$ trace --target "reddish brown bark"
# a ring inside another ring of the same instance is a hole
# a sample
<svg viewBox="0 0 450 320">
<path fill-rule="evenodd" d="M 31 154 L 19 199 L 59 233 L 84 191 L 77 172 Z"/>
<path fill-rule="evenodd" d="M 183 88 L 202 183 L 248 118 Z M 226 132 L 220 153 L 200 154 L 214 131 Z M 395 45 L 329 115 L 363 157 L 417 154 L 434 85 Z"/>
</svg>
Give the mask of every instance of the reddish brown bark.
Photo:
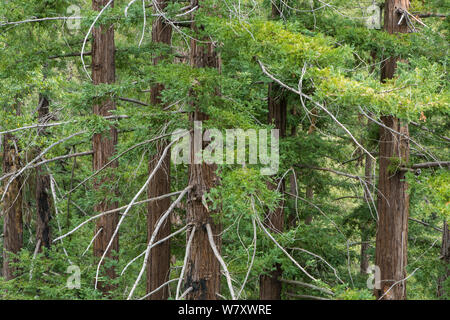
<svg viewBox="0 0 450 320">
<path fill-rule="evenodd" d="M 280 137 L 286 137 L 287 102 L 286 96 L 281 87 L 275 83 L 269 83 L 268 90 L 268 122 L 274 124 L 276 129 L 280 129 Z M 260 276 L 260 300 L 280 300 L 282 285 L 279 280 L 282 274 L 281 267 L 279 264 L 274 264 L 274 270 L 270 272 L 270 274 Z M 280 206 L 273 212 L 269 212 L 266 216 L 264 222 L 272 232 L 282 232 L 284 229 L 284 202 L 282 202 Z M 271 14 L 273 19 L 277 19 L 281 16 L 280 5 L 273 2 L 271 7 L 272 11 Z M 283 180 L 280 187 L 280 192 L 284 194 L 285 184 Z M 268 183 L 268 189 L 276 189 L 277 185 Z"/>
<path fill-rule="evenodd" d="M 151 249 L 147 269 L 147 293 L 151 292 L 156 289 L 169 280 L 170 270 L 170 239 Z M 148 197 L 151 198 L 170 193 L 170 152 L 168 152 L 161 166 L 156 172 L 149 184 L 148 191 Z M 152 236 L 156 224 L 161 216 L 166 212 L 170 205 L 170 198 L 160 200 L 148 203 L 148 214 L 147 218 L 148 238 Z M 161 16 L 154 21 L 152 29 L 152 41 L 156 43 L 171 44 L 172 28 Z M 161 93 L 164 88 L 162 84 L 156 84 L 151 91 L 151 105 L 161 105 Z M 150 160 L 149 167 L 149 172 L 152 172 L 167 145 L 166 141 L 157 144 L 157 154 Z M 171 228 L 170 219 L 166 219 L 159 231 L 155 241 L 157 241 L 169 235 Z M 166 300 L 168 297 L 168 286 L 165 287 L 148 297 L 149 300 Z M 165 8 L 168 2 L 167 0 L 159 0 L 158 5 L 161 10 Z M 159 56 L 152 59 L 155 65 L 165 57 Z"/>
<path fill-rule="evenodd" d="M 17 254 L 23 246 L 23 231 L 22 208 L 21 178 L 17 177 L 9 186 L 2 204 L 3 216 L 4 216 L 3 229 L 3 276 L 7 281 L 16 277 L 15 273 L 16 269 L 10 265 L 12 260 L 9 255 L 11 253 Z M 14 144 L 14 138 L 11 134 L 6 134 L 3 139 L 3 173 L 14 172 L 20 169 L 19 153 L 18 154 Z M 4 188 L 8 182 L 7 178 L 4 183 Z"/>
<path fill-rule="evenodd" d="M 219 183 L 218 178 L 215 171 L 218 167 L 214 164 L 208 164 L 204 162 L 197 164 L 194 163 L 194 137 L 192 133 L 191 138 L 191 163 L 189 166 L 189 183 L 192 187 L 188 194 L 187 205 L 187 223 L 196 227 L 187 262 L 185 288 L 193 287 L 193 289 L 187 296 L 187 300 L 216 300 L 218 292 L 220 294 L 220 265 L 209 243 L 207 231 L 205 226 L 209 223 L 213 234 L 215 243 L 219 252 L 221 251 L 221 237 L 217 235 L 222 231 L 221 224 L 214 220 L 212 216 L 216 212 L 209 209 L 206 203 L 205 195 L 210 189 Z M 193 67 L 200 68 L 215 68 L 220 69 L 220 61 L 215 51 L 213 43 L 207 41 L 210 39 L 205 37 L 201 43 L 191 39 L 190 63 Z M 191 122 L 198 121 L 203 121 L 208 119 L 208 115 L 200 111 L 195 101 L 195 97 L 192 93 L 194 111 L 190 115 Z M 192 29 L 198 34 L 203 27 L 194 23 L 192 25 Z M 191 7 L 199 5 L 199 0 L 191 0 Z M 187 238 L 189 238 L 192 228 L 191 226 L 188 231 Z M 202 148 L 207 147 L 204 142 Z M 218 94 L 217 91 L 211 94 Z"/>
<path fill-rule="evenodd" d="M 187 264 L 185 288 L 193 287 L 193 291 L 187 295 L 187 299 L 192 300 L 215 300 L 219 297 L 215 294 L 220 293 L 220 265 L 211 248 L 209 243 L 207 231 L 205 225 L 210 223 L 215 243 L 219 251 L 221 250 L 221 237 L 217 235 L 221 232 L 221 227 L 220 223 L 215 222 L 212 216 L 215 212 L 209 210 L 204 204 L 202 200 L 207 192 L 218 183 L 218 178 L 215 173 L 216 166 L 203 163 L 191 165 L 189 169 L 189 182 L 193 187 L 188 195 L 187 212 L 187 223 L 196 226 L 195 232 L 190 249 Z M 194 115 L 196 120 L 205 120 L 200 113 Z M 190 228 L 187 236 L 189 236 L 192 229 Z"/>
<path fill-rule="evenodd" d="M 280 138 L 287 136 L 286 135 L 287 100 L 286 96 L 280 86 L 273 83 L 269 83 L 268 94 L 268 123 L 275 123 L 275 128 L 280 130 Z M 280 280 L 282 273 L 280 264 L 276 264 L 270 274 L 260 276 L 260 300 L 277 300 L 281 299 L 281 293 L 282 285 Z M 279 207 L 274 212 L 269 212 L 265 218 L 264 222 L 272 232 L 283 232 L 284 228 L 284 202 L 283 200 Z M 280 192 L 284 194 L 285 186 L 284 180 L 282 181 L 280 187 Z M 273 190 L 277 188 L 277 184 L 269 183 L 268 187 Z"/>
<path fill-rule="evenodd" d="M 401 15 L 398 10 L 404 9 L 409 10 L 409 0 L 385 0 L 384 25 L 384 30 L 390 34 L 397 33 L 408 33 L 408 27 L 406 23 L 406 19 L 403 19 L 401 24 L 398 25 L 399 20 L 401 19 Z M 381 81 L 393 78 L 396 70 L 398 57 L 391 57 L 382 63 L 381 68 Z"/>
<path fill-rule="evenodd" d="M 379 164 L 379 174 L 378 219 L 376 243 L 376 265 L 380 267 L 381 275 L 381 290 L 376 290 L 375 295 L 379 298 L 397 281 L 406 278 L 409 202 L 409 196 L 407 192 L 407 184 L 405 180 L 405 171 L 396 170 L 396 163 L 392 160 L 398 161 L 407 162 L 409 159 L 409 139 L 393 133 L 389 130 L 380 126 L 380 138 L 379 151 L 380 155 Z M 402 125 L 399 119 L 392 116 L 386 116 L 382 118 L 384 125 L 403 134 L 408 136 L 408 129 L 407 125 Z M 406 299 L 406 282 L 404 281 L 397 284 L 382 299 Z"/>
<path fill-rule="evenodd" d="M 115 82 L 115 53 L 114 30 L 113 25 L 101 25 L 93 29 L 92 58 L 92 78 L 94 85 L 105 83 L 110 84 Z M 110 159 L 114 155 L 117 142 L 117 130 L 111 127 L 108 133 L 98 133 L 93 136 L 93 167 L 94 171 L 98 170 L 104 166 Z M 101 216 L 97 221 L 94 235 L 101 230 L 94 242 L 93 248 L 95 257 L 101 257 L 104 253 L 111 239 L 118 222 L 118 213 Z M 115 103 L 111 99 L 107 99 L 97 104 L 93 108 L 94 115 L 107 116 L 111 115 L 111 111 L 116 109 Z M 95 188 L 102 191 L 105 196 L 114 195 L 117 190 L 110 190 L 103 187 L 114 180 L 114 176 L 108 175 L 110 177 L 96 180 L 95 184 Z M 95 205 L 95 211 L 101 212 L 117 208 L 118 205 L 116 201 L 108 201 L 106 199 Z M 118 252 L 119 248 L 119 239 L 118 235 L 114 239 L 112 245 L 106 254 L 106 258 L 117 259 L 117 256 L 113 256 L 113 251 Z M 93 0 L 93 10 L 100 11 L 109 1 L 107 0 Z M 101 291 L 106 292 L 116 287 L 106 283 L 100 282 L 98 287 Z M 116 277 L 116 270 L 112 267 L 106 270 L 107 277 L 112 278 Z M 108 168 L 117 168 L 118 164 L 115 160 Z"/>
<path fill-rule="evenodd" d="M 405 163 L 409 161 L 409 138 L 409 133 L 407 124 L 402 124 L 398 118 L 391 116 L 383 116 L 382 121 L 385 126 L 402 134 L 397 134 L 386 128 L 380 127 L 379 158 L 379 173 L 378 218 L 376 242 L 376 265 L 380 268 L 381 276 L 381 289 L 375 289 L 375 297 L 389 300 L 401 300 L 406 299 L 406 281 L 400 281 L 406 278 L 408 227 L 409 203 L 409 196 L 407 192 L 407 184 L 405 180 L 405 172 L 396 169 L 400 162 Z M 384 25 L 385 31 L 392 33 L 407 32 L 406 22 L 398 23 L 401 17 L 400 9 L 409 9 L 409 0 L 385 0 L 385 20 Z M 397 64 L 397 59 L 392 57 L 382 64 L 381 79 L 383 81 L 394 76 Z"/>
<path fill-rule="evenodd" d="M 44 172 L 43 168 L 39 166 L 36 169 L 36 209 L 37 213 L 36 220 L 36 240 L 38 244 L 40 240 L 40 243 L 38 250 L 40 251 L 42 247 L 50 248 L 51 242 L 50 222 L 51 216 L 50 197 L 49 193 L 50 187 L 50 176 Z M 38 110 L 38 114 L 39 122 L 42 122 L 46 121 L 49 114 L 49 103 L 46 97 L 42 96 L 40 98 L 41 103 Z M 38 135 L 46 135 L 45 130 L 42 129 L 38 129 Z"/>
</svg>

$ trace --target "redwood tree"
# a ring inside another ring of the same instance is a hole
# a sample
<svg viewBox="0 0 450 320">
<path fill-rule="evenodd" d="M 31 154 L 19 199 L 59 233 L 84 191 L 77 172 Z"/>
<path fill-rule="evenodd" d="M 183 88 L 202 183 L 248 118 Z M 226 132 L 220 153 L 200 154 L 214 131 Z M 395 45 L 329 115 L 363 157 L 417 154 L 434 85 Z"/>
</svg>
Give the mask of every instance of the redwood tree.
<svg viewBox="0 0 450 320">
<path fill-rule="evenodd" d="M 9 255 L 11 253 L 17 254 L 23 246 L 23 231 L 22 208 L 22 204 L 21 177 L 17 177 L 10 184 L 4 198 L 2 205 L 3 206 L 2 210 L 4 218 L 3 227 L 3 277 L 7 280 L 13 279 L 15 270 L 11 265 L 11 259 Z M 14 172 L 20 169 L 20 161 L 16 143 L 14 143 L 14 137 L 7 133 L 3 138 L 3 172 L 5 173 Z M 9 183 L 7 178 L 4 183 L 4 188 Z"/>
<path fill-rule="evenodd" d="M 380 118 L 385 127 L 380 126 L 379 156 L 378 209 L 378 218 L 376 242 L 376 264 L 380 269 L 381 289 L 375 289 L 375 296 L 379 299 L 406 300 L 406 281 L 402 281 L 406 276 L 408 231 L 409 199 L 405 177 L 405 171 L 397 170 L 401 163 L 407 163 L 409 159 L 409 137 L 408 125 L 393 115 L 387 115 Z M 406 33 L 408 28 L 404 18 L 399 25 L 403 10 L 409 10 L 409 0 L 386 0 L 385 9 L 384 30 L 390 33 Z M 381 80 L 393 78 L 397 65 L 398 58 L 391 57 L 382 64 Z"/>
<path fill-rule="evenodd" d="M 218 167 L 214 164 L 208 164 L 204 162 L 197 164 L 194 161 L 195 154 L 194 141 L 194 136 L 192 133 L 191 138 L 191 161 L 189 167 L 189 183 L 192 187 L 188 194 L 187 205 L 187 223 L 190 227 L 187 233 L 187 240 L 192 232 L 192 227 L 195 226 L 195 231 L 187 260 L 186 275 L 186 280 L 185 284 L 186 288 L 192 287 L 193 289 L 187 296 L 188 300 L 217 300 L 217 293 L 220 293 L 220 266 L 209 243 L 206 225 L 210 224 L 214 240 L 219 253 L 221 249 L 221 238 L 219 234 L 221 231 L 221 224 L 214 221 L 212 216 L 215 212 L 209 209 L 205 202 L 205 197 L 207 192 L 218 183 L 218 178 L 215 172 Z M 215 68 L 219 69 L 220 65 L 219 59 L 215 51 L 214 44 L 206 37 L 202 37 L 202 43 L 191 38 L 190 65 L 196 68 Z M 190 122 L 208 120 L 209 115 L 201 111 L 193 92 L 191 96 L 193 101 L 192 105 L 193 111 L 190 115 Z M 203 29 L 203 25 L 197 25 L 194 20 L 191 26 L 197 37 Z M 199 0 L 191 0 L 191 7 L 193 8 L 199 5 Z M 202 149 L 207 145 L 202 144 Z M 211 94 L 217 94 L 216 91 Z"/>
<path fill-rule="evenodd" d="M 287 102 L 286 94 L 284 93 L 282 88 L 276 83 L 269 83 L 268 90 L 268 122 L 275 125 L 275 128 L 280 130 L 280 136 L 281 138 L 286 136 Z M 260 276 L 260 300 L 277 300 L 281 299 L 281 294 L 282 284 L 279 280 L 282 273 L 280 264 L 276 264 L 272 267 L 275 269 L 268 274 Z M 272 232 L 282 233 L 284 229 L 284 200 L 278 208 L 266 215 L 264 222 Z M 272 3 L 272 18 L 275 19 L 280 17 L 280 8 L 274 3 Z M 277 189 L 277 183 L 269 183 L 268 188 L 273 190 Z M 280 185 L 280 192 L 284 194 L 285 186 L 284 179 Z"/>
<path fill-rule="evenodd" d="M 39 245 L 38 251 L 43 247 L 50 248 L 51 240 L 50 228 L 49 224 L 51 217 L 50 197 L 49 193 L 50 187 L 50 176 L 44 172 L 43 168 L 40 166 L 36 168 L 36 240 Z M 44 95 L 40 95 L 40 102 L 38 108 L 38 114 L 39 122 L 42 123 L 48 121 L 49 111 L 49 101 Z M 38 135 L 45 135 L 46 131 L 41 127 L 38 131 Z"/>
<path fill-rule="evenodd" d="M 280 129 L 280 138 L 285 137 L 286 133 L 287 100 L 282 88 L 278 85 L 273 83 L 269 83 L 268 96 L 268 123 L 274 123 L 276 129 Z M 280 264 L 275 264 L 272 271 L 267 275 L 260 275 L 260 300 L 277 300 L 281 299 L 281 293 L 282 285 L 279 280 L 282 274 Z M 281 233 L 284 229 L 284 202 L 283 200 L 279 207 L 266 215 L 264 222 L 272 232 Z M 273 190 L 277 189 L 277 183 L 269 183 L 268 187 Z M 283 180 L 280 185 L 280 192 L 284 194 L 285 184 Z"/>
<path fill-rule="evenodd" d="M 151 249 L 147 269 L 147 292 L 152 292 L 164 283 L 168 281 L 170 273 L 170 239 Z M 149 184 L 148 191 L 148 198 L 154 198 L 166 194 L 170 192 L 170 152 L 168 152 L 162 164 L 155 174 Z M 169 198 L 165 198 L 157 201 L 149 202 L 148 207 L 147 225 L 148 231 L 148 238 L 150 239 L 157 223 L 159 219 L 167 210 L 171 203 Z M 172 28 L 162 16 L 155 19 L 152 28 L 152 42 L 159 43 L 170 45 L 172 34 Z M 157 143 L 157 152 L 151 159 L 149 165 L 149 172 L 152 172 L 162 155 L 163 151 L 167 146 L 167 141 L 162 141 Z M 151 105 L 161 105 L 161 93 L 164 88 L 162 84 L 155 84 L 151 90 Z M 166 219 L 159 231 L 155 241 L 161 240 L 169 235 L 171 227 L 170 219 Z M 164 287 L 148 297 L 149 300 L 164 300 L 168 298 L 168 286 Z M 161 11 L 168 5 L 168 0 L 158 0 L 157 3 Z M 158 64 L 165 56 L 158 56 L 153 59 L 153 64 Z"/>
<path fill-rule="evenodd" d="M 115 55 L 114 26 L 110 24 L 93 27 L 92 58 L 92 76 L 93 84 L 96 85 L 103 83 L 110 84 L 115 82 Z M 99 170 L 110 161 L 110 158 L 114 155 L 117 142 L 117 131 L 112 125 L 108 133 L 98 133 L 93 136 L 93 167 L 94 171 Z M 97 221 L 95 230 L 95 234 L 99 233 L 94 242 L 93 248 L 95 257 L 101 257 L 104 253 L 111 239 L 118 222 L 118 212 L 100 217 Z M 94 114 L 101 116 L 110 116 L 112 111 L 116 109 L 115 103 L 110 99 L 106 99 L 101 102 L 95 104 L 93 110 Z M 101 212 L 117 208 L 117 202 L 104 199 L 95 205 L 95 211 Z M 107 258 L 118 259 L 113 255 L 113 251 L 118 252 L 119 248 L 119 240 L 117 235 L 113 241 L 112 245 L 106 254 Z M 113 180 L 111 175 L 107 178 L 98 179 L 95 183 L 95 188 L 99 190 Z M 100 11 L 109 1 L 107 0 L 92 0 L 93 10 Z M 99 287 L 104 293 L 115 287 L 105 283 L 100 283 Z M 116 278 L 116 270 L 112 267 L 106 270 L 106 275 L 110 278 Z M 103 190 L 104 195 L 116 194 L 116 190 L 109 191 Z M 109 165 L 109 168 L 117 168 L 117 162 L 115 161 Z M 113 6 L 114 2 L 110 4 Z"/>
</svg>

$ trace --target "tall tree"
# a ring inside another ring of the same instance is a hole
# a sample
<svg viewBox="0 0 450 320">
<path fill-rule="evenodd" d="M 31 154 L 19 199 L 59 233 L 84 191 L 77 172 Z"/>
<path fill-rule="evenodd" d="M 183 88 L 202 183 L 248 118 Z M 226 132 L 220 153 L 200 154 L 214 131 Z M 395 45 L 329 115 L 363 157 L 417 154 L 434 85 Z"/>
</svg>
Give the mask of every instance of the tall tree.
<svg viewBox="0 0 450 320">
<path fill-rule="evenodd" d="M 268 123 L 274 123 L 276 129 L 280 129 L 280 138 L 285 137 L 286 133 L 287 100 L 282 88 L 278 85 L 273 83 L 269 83 L 268 92 Z M 281 299 L 281 294 L 282 284 L 279 280 L 282 273 L 280 264 L 275 264 L 272 271 L 267 275 L 260 275 L 260 300 L 277 300 Z M 279 233 L 283 232 L 284 228 L 284 202 L 283 200 L 275 210 L 268 213 L 265 218 L 264 222 L 272 232 Z M 273 190 L 277 189 L 278 183 L 268 183 L 268 188 Z M 281 181 L 280 188 L 280 192 L 284 194 L 285 186 L 284 181 Z"/>
<path fill-rule="evenodd" d="M 21 177 L 16 177 L 10 184 L 7 178 L 4 183 L 4 188 L 8 188 L 5 195 L 2 205 L 2 213 L 4 217 L 3 228 L 3 277 L 7 280 L 15 278 L 15 274 L 16 269 L 10 264 L 13 260 L 9 257 L 11 253 L 16 254 L 20 251 L 23 246 L 23 223 L 22 200 L 22 181 Z M 4 173 L 15 172 L 20 169 L 21 164 L 19 151 L 16 138 L 10 134 L 5 134 L 3 138 L 3 154 L 2 169 Z M 20 114 L 20 108 L 17 104 L 15 112 L 18 117 Z"/>
<path fill-rule="evenodd" d="M 103 83 L 110 84 L 115 82 L 115 54 L 114 27 L 111 23 L 93 27 L 92 58 L 92 76 L 93 84 L 96 85 Z M 93 167 L 94 171 L 99 170 L 108 163 L 115 152 L 118 137 L 116 129 L 112 125 L 108 133 L 98 133 L 93 136 Z M 94 241 L 93 249 L 95 257 L 100 257 L 104 254 L 116 228 L 118 221 L 118 212 L 100 217 L 97 221 L 95 230 L 95 234 L 98 234 Z M 109 116 L 116 107 L 115 103 L 110 98 L 94 105 L 93 110 L 94 114 L 101 116 Z M 117 202 L 104 199 L 95 205 L 95 211 L 100 212 L 114 209 L 118 207 Z M 118 259 L 118 257 L 113 255 L 113 251 L 118 252 L 119 248 L 119 239 L 118 235 L 113 240 L 112 245 L 105 256 L 111 259 Z M 95 183 L 95 188 L 100 190 L 114 179 L 111 175 L 107 178 L 98 179 Z M 99 11 L 110 1 L 106 0 L 92 0 L 92 6 L 94 10 Z M 100 283 L 99 287 L 104 293 L 115 287 L 106 283 Z M 106 275 L 110 278 L 116 278 L 115 267 L 111 267 L 106 270 Z M 110 191 L 104 189 L 102 194 L 109 195 L 113 195 L 118 191 L 114 190 Z M 117 168 L 118 164 L 115 160 L 109 166 L 109 168 Z M 110 6 L 114 6 L 114 1 Z"/>
<path fill-rule="evenodd" d="M 167 240 L 151 250 L 147 270 L 147 292 L 152 292 L 164 283 L 168 281 L 170 274 L 170 240 Z M 149 184 L 148 191 L 148 197 L 151 198 L 160 196 L 170 192 L 170 152 L 168 152 L 162 164 L 155 174 Z M 148 203 L 147 227 L 149 240 L 152 235 L 156 225 L 161 216 L 165 213 L 170 206 L 170 198 L 169 198 Z M 162 16 L 155 19 L 152 28 L 152 42 L 171 45 L 172 28 Z M 150 161 L 149 166 L 149 172 L 152 172 L 167 145 L 167 141 L 162 141 L 157 144 L 157 151 Z M 163 84 L 157 84 L 151 88 L 151 105 L 161 105 L 161 93 L 164 88 Z M 171 228 L 170 219 L 166 219 L 159 231 L 155 241 L 157 241 L 168 236 Z M 168 298 L 168 288 L 166 285 L 164 288 L 156 292 L 147 299 L 151 300 L 164 300 Z M 168 5 L 168 0 L 159 0 L 155 3 L 161 11 Z M 165 56 L 158 56 L 153 59 L 153 64 L 158 64 Z"/>
<path fill-rule="evenodd" d="M 11 265 L 10 253 L 17 254 L 21 249 L 23 245 L 22 193 L 21 177 L 18 177 L 12 181 L 9 186 L 2 204 L 3 206 L 2 210 L 4 218 L 3 227 L 3 277 L 7 280 L 15 278 L 15 273 L 16 269 Z M 3 173 L 15 172 L 20 169 L 20 164 L 19 153 L 15 142 L 15 138 L 10 134 L 6 134 L 3 138 Z M 5 179 L 4 188 L 8 183 L 8 179 Z"/>
<path fill-rule="evenodd" d="M 284 90 L 276 83 L 270 82 L 268 88 L 268 122 L 275 125 L 275 128 L 280 130 L 280 137 L 286 137 L 287 99 Z M 282 273 L 280 264 L 276 264 L 272 267 L 275 268 L 269 274 L 260 276 L 260 300 L 277 300 L 281 299 L 281 294 L 282 284 L 279 280 Z M 272 232 L 281 233 L 284 229 L 284 202 L 283 200 L 279 207 L 266 215 L 264 223 L 267 225 Z M 276 19 L 280 17 L 280 8 L 274 1 L 272 4 L 272 19 Z M 277 183 L 268 183 L 268 188 L 273 190 L 277 189 Z M 284 179 L 280 185 L 280 192 L 284 194 L 285 186 Z"/>
<path fill-rule="evenodd" d="M 38 251 L 43 247 L 50 248 L 51 242 L 50 226 L 49 224 L 51 217 L 50 197 L 49 193 L 50 187 L 50 179 L 49 175 L 45 173 L 41 166 L 36 168 L 36 207 L 37 205 L 36 214 L 37 212 L 36 221 L 36 240 L 38 244 Z M 49 120 L 49 101 L 45 95 L 40 95 L 38 110 L 38 118 L 40 123 L 43 123 Z M 46 135 L 45 128 L 38 128 L 38 135 Z"/>
<path fill-rule="evenodd" d="M 187 261 L 186 278 L 186 288 L 192 287 L 193 289 L 187 296 L 187 300 L 216 300 L 220 289 L 220 265 L 210 245 L 206 225 L 210 225 L 217 250 L 221 252 L 221 224 L 214 221 L 212 216 L 215 212 L 209 209 L 206 203 L 206 193 L 218 183 L 218 178 L 215 172 L 217 168 L 216 164 L 209 164 L 205 162 L 195 163 L 196 152 L 201 152 L 206 145 L 201 143 L 201 150 L 197 150 L 193 132 L 191 138 L 191 161 L 189 167 L 189 185 L 193 186 L 189 192 L 187 202 L 187 224 L 195 227 Z M 201 25 L 197 25 L 194 18 L 191 26 L 197 39 L 201 38 L 202 42 L 191 38 L 190 65 L 196 68 L 220 68 L 220 61 L 216 52 L 215 47 L 208 37 L 201 36 L 201 31 L 205 28 Z M 190 120 L 193 125 L 195 121 L 204 121 L 209 119 L 209 115 L 201 111 L 201 107 L 193 92 L 191 92 L 193 111 L 190 115 Z M 191 8 L 197 7 L 200 0 L 191 0 Z M 189 238 L 193 227 L 189 227 L 187 238 Z"/>
<path fill-rule="evenodd" d="M 384 127 L 380 125 L 379 158 L 379 173 L 378 218 L 376 242 L 376 264 L 380 269 L 381 275 L 381 289 L 375 289 L 375 296 L 379 299 L 386 299 L 401 300 L 406 299 L 406 273 L 408 232 L 409 198 L 405 176 L 405 172 L 397 169 L 401 163 L 407 163 L 409 159 L 409 135 L 408 126 L 395 116 L 387 115 L 381 118 Z M 402 19 L 403 10 L 409 10 L 409 0 L 385 0 L 385 8 L 384 29 L 389 33 L 406 33 L 408 29 L 406 19 Z M 381 81 L 393 78 L 397 65 L 398 57 L 390 57 L 382 64 Z"/>
</svg>

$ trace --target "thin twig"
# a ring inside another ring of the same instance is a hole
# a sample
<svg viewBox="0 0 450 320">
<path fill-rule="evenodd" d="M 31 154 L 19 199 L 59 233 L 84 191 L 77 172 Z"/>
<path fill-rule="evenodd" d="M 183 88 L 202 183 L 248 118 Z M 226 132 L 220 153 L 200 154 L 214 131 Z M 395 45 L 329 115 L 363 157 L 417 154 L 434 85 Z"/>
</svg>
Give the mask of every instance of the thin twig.
<svg viewBox="0 0 450 320">
<path fill-rule="evenodd" d="M 182 268 L 180 274 L 179 280 L 177 286 L 175 299 L 178 300 L 179 300 L 179 295 L 181 287 L 181 284 L 183 280 L 189 254 L 190 249 L 194 236 L 196 230 L 196 226 L 194 225 L 192 228 L 188 241 L 186 245 L 185 255 Z"/>
<path fill-rule="evenodd" d="M 228 286 L 232 300 L 236 300 L 236 298 L 233 287 L 231 281 L 231 277 L 227 267 L 219 252 L 218 251 L 216 246 L 214 242 L 213 235 L 210 224 L 206 224 L 206 228 L 210 245 L 217 259 L 221 265 L 225 274 L 227 281 Z"/>
</svg>

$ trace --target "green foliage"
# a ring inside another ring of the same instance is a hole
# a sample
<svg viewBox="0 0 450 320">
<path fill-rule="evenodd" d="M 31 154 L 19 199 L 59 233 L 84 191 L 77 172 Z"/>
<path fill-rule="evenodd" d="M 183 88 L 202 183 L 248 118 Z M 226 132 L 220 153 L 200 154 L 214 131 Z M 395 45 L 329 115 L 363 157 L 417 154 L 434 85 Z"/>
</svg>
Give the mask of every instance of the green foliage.
<svg viewBox="0 0 450 320">
<path fill-rule="evenodd" d="M 241 299 L 259 299 L 259 276 L 270 272 L 279 264 L 285 278 L 309 283 L 334 291 L 334 297 L 310 288 L 284 286 L 286 292 L 345 300 L 374 299 L 367 285 L 368 275 L 360 274 L 361 241 L 367 241 L 370 264 L 374 263 L 376 220 L 376 179 L 365 189 L 361 180 L 309 167 L 326 168 L 364 178 L 364 154 L 342 127 L 346 128 L 374 155 L 378 153 L 379 126 L 369 125 L 360 108 L 375 118 L 388 114 L 419 125 L 409 125 L 411 155 L 408 163 L 392 158 L 390 168 L 392 174 L 400 167 L 437 159 L 448 161 L 450 126 L 448 59 L 449 19 L 433 18 L 424 20 L 428 28 L 414 22 L 418 32 L 392 35 L 382 31 L 366 29 L 355 1 L 331 0 L 324 6 L 306 0 L 279 4 L 283 9 L 282 18 L 272 18 L 269 0 L 230 2 L 204 0 L 194 15 L 199 31 L 178 27 L 173 33 L 171 46 L 151 42 L 151 26 L 156 18 L 151 8 L 146 9 L 145 24 L 142 6 L 136 2 L 123 14 L 128 1 L 117 2 L 100 16 L 95 26 L 114 23 L 116 50 L 116 83 L 93 86 L 80 60 L 83 42 L 98 12 L 92 10 L 91 1 L 24 1 L 3 1 L 0 5 L 0 132 L 37 124 L 36 110 L 42 94 L 50 100 L 51 123 L 60 123 L 45 129 L 46 134 L 38 136 L 35 128 L 13 132 L 23 165 L 33 159 L 37 152 L 77 132 L 87 132 L 52 147 L 43 158 L 50 159 L 71 153 L 91 151 L 93 134 L 105 133 L 113 126 L 120 131 L 116 153 L 119 169 L 106 169 L 93 178 L 91 157 L 52 161 L 42 167 L 44 173 L 51 173 L 56 182 L 51 227 L 53 239 L 68 232 L 96 214 L 94 205 L 107 199 L 126 207 L 148 178 L 148 162 L 157 151 L 157 142 L 137 144 L 180 128 L 191 129 L 190 112 L 196 108 L 208 114 L 203 128 L 231 129 L 269 129 L 267 104 L 269 79 L 261 70 L 258 61 L 275 77 L 294 90 L 300 90 L 325 107 L 340 121 L 339 125 L 313 103 L 284 88 L 279 92 L 287 98 L 287 135 L 280 140 L 280 168 L 278 174 L 270 177 L 260 175 L 261 165 L 219 165 L 217 171 L 220 183 L 209 191 L 205 200 L 215 219 L 222 224 L 222 255 L 232 275 L 236 290 L 247 279 Z M 107 259 L 100 271 L 100 279 L 117 286 L 107 298 L 94 289 L 97 264 L 89 247 L 95 222 L 89 222 L 74 233 L 33 257 L 36 241 L 34 170 L 26 170 L 23 189 L 24 247 L 14 258 L 18 276 L 9 282 L 0 277 L 0 299 L 122 299 L 126 297 L 140 270 L 143 258 L 138 258 L 114 281 L 104 275 L 105 268 L 113 266 L 121 274 L 127 264 L 143 252 L 147 245 L 146 205 L 133 206 L 119 231 L 120 247 L 117 260 Z M 436 281 L 445 271 L 439 259 L 440 232 L 412 221 L 409 225 L 407 272 L 415 275 L 408 280 L 408 296 L 413 299 L 435 299 Z M 447 167 L 406 173 L 412 218 L 439 228 L 444 220 L 450 220 L 450 174 Z M 193 68 L 187 61 L 192 41 L 211 38 L 220 57 L 221 69 Z M 317 282 L 312 281 L 261 229 L 257 219 L 264 223 L 266 214 L 275 210 L 284 205 L 285 231 L 271 233 L 276 240 Z M 73 3 L 81 7 L 81 30 L 68 30 L 63 20 L 34 22 L 12 25 L 3 23 L 33 19 L 68 16 L 67 7 Z M 185 254 L 186 236 L 183 232 L 171 239 L 171 279 L 178 278 Z M 434 12 L 448 14 L 448 3 L 442 0 L 426 1 L 412 0 L 410 12 Z M 183 190 L 188 185 L 189 171 L 187 165 L 171 165 L 171 191 Z M 380 63 L 389 55 L 401 58 L 394 79 L 380 83 Z M 127 116 L 112 120 L 93 115 L 92 106 L 106 100 L 115 101 L 117 109 L 113 114 Z M 68 267 L 72 264 L 81 268 L 81 289 L 67 289 Z M 172 233 L 186 223 L 186 204 L 184 200 L 174 209 Z M 190 15 L 177 16 L 186 4 L 173 1 L 164 10 L 170 19 L 190 21 Z M 161 105 L 151 105 L 149 90 L 156 84 L 162 84 Z M 144 278 L 138 286 L 134 297 L 143 297 L 146 291 Z M 83 57 L 90 75 L 92 59 L 87 55 Z M 372 191 L 373 201 L 363 201 L 367 189 Z M 84 52 L 92 50 L 89 35 Z M 106 181 L 101 188 L 95 188 L 97 181 Z M 177 283 L 170 283 L 172 298 Z M 131 98 L 143 103 L 128 102 L 122 98 Z M 220 293 L 229 299 L 227 288 Z M 151 59 L 162 57 L 157 65 Z M 450 282 L 444 283 L 450 293 Z M 282 176 L 285 185 L 278 184 Z"/>
</svg>

